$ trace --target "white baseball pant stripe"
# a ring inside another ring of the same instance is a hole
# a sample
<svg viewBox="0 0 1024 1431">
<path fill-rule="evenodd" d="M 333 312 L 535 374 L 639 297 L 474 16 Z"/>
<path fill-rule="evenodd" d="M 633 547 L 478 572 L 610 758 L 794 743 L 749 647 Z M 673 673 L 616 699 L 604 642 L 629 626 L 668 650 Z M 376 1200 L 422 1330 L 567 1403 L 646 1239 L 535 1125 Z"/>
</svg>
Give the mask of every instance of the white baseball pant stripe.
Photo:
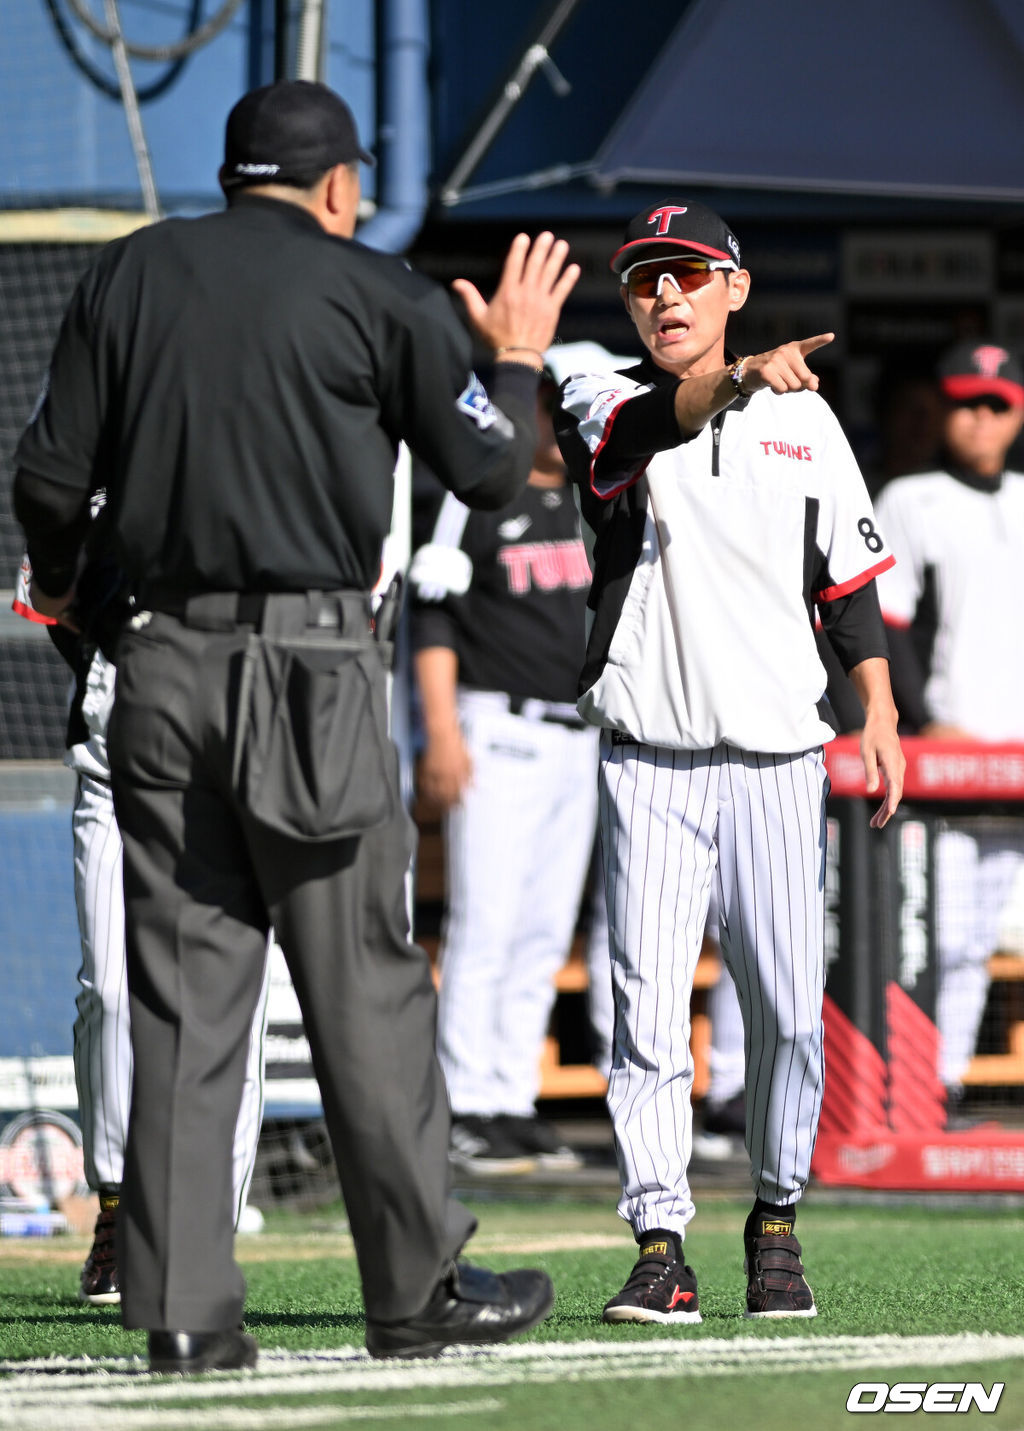
<svg viewBox="0 0 1024 1431">
<path fill-rule="evenodd" d="M 822 1094 L 823 909 L 826 775 L 820 750 L 779 756 L 744 753 L 723 744 L 707 751 L 681 751 L 613 741 L 604 733 L 600 759 L 600 818 L 616 1008 L 616 1036 L 608 1096 L 623 1191 L 618 1210 L 638 1233 L 662 1227 L 683 1236 L 694 1210 L 687 1174 L 692 1145 L 690 999 L 713 887 L 718 894 L 721 952 L 736 984 L 745 1030 L 748 1150 L 755 1193 L 769 1203 L 793 1203 L 807 1182 Z"/>
<path fill-rule="evenodd" d="M 132 1079 L 132 1062 L 125 957 L 122 846 L 109 785 L 80 772 L 72 820 L 74 851 L 74 882 L 82 953 L 73 1048 L 82 1133 L 86 1180 L 91 1189 L 121 1183 Z M 244 1206 L 252 1178 L 263 1111 L 263 1053 L 269 989 L 269 965 L 254 1017 L 244 1089 L 234 1139 L 233 1162 L 236 1220 Z"/>
<path fill-rule="evenodd" d="M 593 1062 L 606 1079 L 610 1068 L 614 1029 L 614 1004 L 610 973 L 611 962 L 607 929 L 604 866 L 598 859 L 592 872 L 590 925 L 586 948 L 588 975 L 588 1014 L 595 1049 Z M 745 1065 L 743 1020 L 733 980 L 726 970 L 709 991 L 707 1009 L 710 1021 L 708 1103 L 725 1103 L 744 1092 Z M 713 884 L 705 937 L 719 943 L 717 901 Z"/>
<path fill-rule="evenodd" d="M 506 698 L 485 692 L 460 692 L 459 706 L 463 735 L 474 766 L 472 783 L 444 820 L 449 899 L 441 948 L 438 1047 L 453 1110 L 460 1114 L 530 1116 L 539 1091 L 541 1050 L 555 993 L 553 978 L 569 954 L 592 848 L 596 817 L 597 729 L 578 730 L 509 713 Z"/>
</svg>

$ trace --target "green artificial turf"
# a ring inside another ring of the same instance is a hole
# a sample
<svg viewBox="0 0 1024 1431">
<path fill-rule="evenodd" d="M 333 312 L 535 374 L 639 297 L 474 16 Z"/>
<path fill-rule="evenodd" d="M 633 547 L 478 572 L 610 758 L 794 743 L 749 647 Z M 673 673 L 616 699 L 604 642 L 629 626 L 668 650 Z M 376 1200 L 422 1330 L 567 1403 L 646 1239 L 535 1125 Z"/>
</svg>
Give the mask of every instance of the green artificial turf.
<svg viewBox="0 0 1024 1431">
<path fill-rule="evenodd" d="M 1019 1334 L 1024 1330 L 1024 1219 L 1016 1208 L 989 1210 L 914 1206 L 890 1207 L 815 1205 L 811 1199 L 801 1211 L 798 1228 L 820 1315 L 813 1321 L 751 1323 L 743 1318 L 742 1227 L 746 1202 L 715 1202 L 697 1215 L 686 1242 L 686 1256 L 698 1274 L 703 1324 L 659 1328 L 659 1333 L 691 1338 L 755 1334 L 766 1329 L 773 1335 L 911 1335 L 985 1331 Z M 636 1252 L 630 1233 L 612 1211 L 588 1205 L 488 1203 L 475 1207 L 481 1223 L 468 1255 L 499 1270 L 518 1265 L 542 1266 L 554 1278 L 558 1298 L 552 1317 L 531 1335 L 536 1340 L 644 1338 L 646 1329 L 629 1325 L 607 1326 L 600 1321 L 602 1303 L 625 1282 Z M 247 1324 L 265 1344 L 292 1348 L 362 1344 L 362 1315 L 356 1271 L 340 1208 L 311 1216 L 269 1213 L 263 1236 L 238 1241 L 237 1254 L 248 1279 Z M 141 1335 L 122 1331 L 118 1309 L 88 1308 L 77 1302 L 78 1252 L 87 1250 L 86 1240 L 56 1239 L 33 1246 L 41 1261 L 15 1261 L 0 1242 L 0 1356 L 109 1355 L 142 1348 Z M 574 1246 L 577 1239 L 606 1240 L 612 1245 Z"/>
<path fill-rule="evenodd" d="M 691 1227 L 685 1250 L 699 1278 L 703 1322 L 696 1326 L 607 1326 L 600 1321 L 601 1306 L 627 1277 L 636 1249 L 628 1230 L 608 1207 L 567 1203 L 479 1203 L 480 1230 L 470 1249 L 474 1259 L 500 1270 L 519 1265 L 543 1266 L 555 1280 L 558 1296 L 552 1317 L 522 1340 L 536 1343 L 585 1342 L 639 1350 L 598 1375 L 523 1371 L 495 1386 L 416 1387 L 325 1395 L 296 1386 L 283 1398 L 278 1420 L 253 1420 L 253 1426 L 346 1426 L 355 1418 L 412 1426 L 420 1419 L 469 1431 L 632 1431 L 660 1421 L 736 1431 L 851 1426 L 845 1399 L 857 1381 L 1004 1380 L 1007 1389 L 996 1415 L 985 1414 L 983 1425 L 1024 1429 L 1024 1366 L 1019 1359 L 965 1364 L 952 1355 L 948 1366 L 865 1369 L 821 1366 L 778 1373 L 763 1363 L 721 1374 L 686 1367 L 686 1345 L 744 1337 L 773 1350 L 782 1338 L 821 1344 L 823 1361 L 831 1338 L 995 1333 L 1024 1336 L 1024 1220 L 1016 1206 L 836 1204 L 811 1199 L 801 1209 L 798 1228 L 820 1311 L 816 1320 L 752 1322 L 743 1319 L 742 1228 L 747 1201 L 707 1200 Z M 238 1254 L 248 1281 L 246 1324 L 265 1349 L 311 1350 L 362 1347 L 363 1323 L 356 1268 L 340 1207 L 309 1216 L 270 1212 L 262 1236 L 239 1240 Z M 55 1239 L 30 1249 L 0 1242 L 0 1358 L 143 1356 L 145 1335 L 122 1330 L 118 1309 L 85 1308 L 76 1299 L 78 1272 L 88 1239 Z M 652 1338 L 667 1339 L 681 1353 L 665 1363 L 641 1351 Z M 186 1425 L 217 1427 L 217 1406 L 208 1400 Z M 19 1380 L 13 1372 L 0 1379 L 0 1426 L 18 1422 L 4 1419 L 4 1397 Z M 160 1403 L 161 1431 L 178 1431 L 174 1409 Z M 237 1416 L 250 1401 L 238 1385 L 229 1400 Z M 271 1415 L 266 1393 L 250 1403 L 262 1417 Z M 81 1431 L 93 1424 L 79 1411 L 70 1423 Z M 144 1406 L 149 1378 L 139 1377 L 139 1407 Z M 975 1409 L 956 1423 L 984 1414 Z"/>
</svg>

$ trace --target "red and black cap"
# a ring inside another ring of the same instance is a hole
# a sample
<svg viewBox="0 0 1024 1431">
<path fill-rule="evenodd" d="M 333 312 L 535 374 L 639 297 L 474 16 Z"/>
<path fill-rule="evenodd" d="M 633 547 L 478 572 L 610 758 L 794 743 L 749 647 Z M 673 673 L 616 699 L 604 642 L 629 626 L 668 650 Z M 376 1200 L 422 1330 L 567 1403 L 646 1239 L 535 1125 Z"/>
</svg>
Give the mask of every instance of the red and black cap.
<svg viewBox="0 0 1024 1431">
<path fill-rule="evenodd" d="M 994 342 L 974 340 L 957 344 L 940 359 L 938 370 L 940 385 L 945 396 L 955 402 L 963 402 L 986 396 L 1000 397 L 1012 407 L 1024 407 L 1024 370 L 1018 360 L 1003 346 Z"/>
<path fill-rule="evenodd" d="M 321 174 L 337 165 L 353 163 L 356 159 L 372 166 L 374 158 L 360 146 L 355 121 L 347 104 L 327 85 L 305 80 L 280 81 L 248 92 L 233 107 L 226 122 L 224 164 L 220 177 L 226 186 L 274 183 Z"/>
<path fill-rule="evenodd" d="M 612 257 L 610 265 L 613 272 L 620 273 L 634 264 L 659 258 L 679 256 L 687 253 L 732 265 L 737 269 L 741 267 L 740 250 L 737 239 L 721 217 L 702 204 L 690 201 L 660 203 L 647 208 L 633 218 L 627 226 L 622 245 Z"/>
</svg>

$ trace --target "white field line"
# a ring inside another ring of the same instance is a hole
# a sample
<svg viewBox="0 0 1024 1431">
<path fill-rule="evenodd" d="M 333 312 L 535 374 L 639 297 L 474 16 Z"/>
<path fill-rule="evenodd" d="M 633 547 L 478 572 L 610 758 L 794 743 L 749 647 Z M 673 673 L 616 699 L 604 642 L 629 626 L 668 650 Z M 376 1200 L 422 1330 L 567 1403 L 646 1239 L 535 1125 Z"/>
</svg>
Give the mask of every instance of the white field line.
<svg viewBox="0 0 1024 1431">
<path fill-rule="evenodd" d="M 635 1243 L 629 1231 L 617 1232 L 577 1232 L 552 1234 L 520 1233 L 479 1233 L 474 1237 L 473 1252 L 476 1256 L 494 1254 L 534 1255 L 566 1250 L 602 1250 L 621 1248 L 627 1258 L 635 1249 Z M 268 1232 L 246 1236 L 236 1244 L 236 1253 L 241 1263 L 283 1260 L 298 1261 L 333 1259 L 352 1261 L 355 1255 L 350 1235 L 344 1230 L 305 1234 L 300 1242 L 291 1234 Z M 11 1263 L 80 1263 L 90 1244 L 91 1235 L 45 1239 L 4 1239 L 0 1247 L 0 1266 Z"/>
<path fill-rule="evenodd" d="M 431 1419 L 472 1414 L 482 1418 L 504 1409 L 505 1403 L 491 1396 L 469 1401 L 426 1403 L 396 1403 L 389 1405 L 325 1405 L 283 1408 L 278 1405 L 258 1409 L 250 1407 L 206 1406 L 198 1409 L 166 1405 L 156 1408 L 142 1406 L 93 1409 L 94 1418 L 77 1422 L 76 1431 L 155 1431 L 166 1431 L 170 1428 L 194 1428 L 198 1431 L 279 1431 L 284 1413 L 290 1428 L 311 1428 L 321 1426 L 336 1426 L 340 1423 L 395 1420 L 404 1423 L 414 1419 Z M 28 1412 L 25 1420 L 19 1419 L 16 1431 L 67 1431 L 66 1409 L 52 1404 L 47 1408 Z"/>
<path fill-rule="evenodd" d="M 962 1334 L 953 1336 L 791 1337 L 683 1340 L 658 1337 L 635 1343 L 576 1342 L 451 1349 L 437 1360 L 375 1362 L 360 1348 L 305 1352 L 263 1351 L 257 1371 L 198 1379 L 149 1378 L 141 1358 L 80 1359 L 58 1358 L 0 1364 L 0 1423 L 26 1431 L 91 1431 L 144 1431 L 157 1424 L 203 1425 L 183 1402 L 215 1402 L 204 1413 L 210 1426 L 263 1428 L 280 1425 L 283 1414 L 295 1427 L 322 1424 L 319 1407 L 280 1406 L 283 1398 L 451 1388 L 461 1393 L 478 1386 L 493 1393 L 501 1386 L 521 1382 L 637 1380 L 698 1375 L 702 1377 L 771 1372 L 876 1369 L 895 1366 L 937 1366 L 1024 1357 L 1024 1336 Z M 333 1417 L 363 1419 L 384 1414 L 384 1407 L 331 1407 Z M 263 1410 L 229 1406 L 242 1398 L 275 1401 Z"/>
</svg>

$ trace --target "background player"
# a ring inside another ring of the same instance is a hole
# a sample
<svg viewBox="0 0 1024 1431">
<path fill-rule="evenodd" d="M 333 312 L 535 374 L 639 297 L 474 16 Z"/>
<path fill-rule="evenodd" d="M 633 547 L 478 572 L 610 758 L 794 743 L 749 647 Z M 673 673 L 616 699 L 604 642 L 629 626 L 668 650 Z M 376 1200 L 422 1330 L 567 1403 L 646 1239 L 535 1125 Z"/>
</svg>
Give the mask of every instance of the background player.
<svg viewBox="0 0 1024 1431">
<path fill-rule="evenodd" d="M 893 685 L 905 729 L 930 737 L 988 741 L 1024 741 L 1024 644 L 1019 617 L 1019 571 L 1024 558 L 1024 474 L 1006 469 L 1006 458 L 1024 423 L 1024 371 L 1007 349 L 989 339 L 955 345 L 939 362 L 939 382 L 943 403 L 944 460 L 935 470 L 889 482 L 877 499 L 879 517 L 899 561 L 879 579 L 879 593 L 892 653 Z M 962 1078 L 974 1051 L 989 983 L 986 961 L 997 945 L 1000 921 L 1024 863 L 1024 835 L 1004 822 L 998 830 L 981 831 L 970 821 L 938 832 L 935 844 L 938 991 L 936 1021 L 942 1039 L 940 1075 L 947 1090 L 948 1113 L 955 1119 L 963 1096 Z"/>
<path fill-rule="evenodd" d="M 585 602 L 591 575 L 576 508 L 551 423 L 557 385 L 547 372 L 538 390 L 538 439 L 528 485 L 514 503 L 496 512 L 472 512 L 450 493 L 441 504 L 429 542 L 420 548 L 411 566 L 412 635 L 426 741 L 419 768 L 420 793 L 443 811 L 448 897 L 441 948 L 438 1047 L 453 1110 L 452 1160 L 470 1172 L 517 1174 L 537 1164 L 571 1168 L 581 1161 L 536 1114 L 541 1050 L 555 993 L 554 977 L 569 953 L 593 843 L 596 819 L 597 732 L 575 710 L 575 684 L 584 649 Z"/>
<path fill-rule="evenodd" d="M 807 1178 L 822 1092 L 822 943 L 826 780 L 820 745 L 834 734 L 818 712 L 826 678 L 815 648 L 812 614 L 815 604 L 866 706 L 862 748 L 869 791 L 888 786 L 871 824 L 885 825 L 901 796 L 903 767 L 873 576 L 892 563 L 854 459 L 806 361 L 829 333 L 726 364 L 725 322 L 747 299 L 750 283 L 735 236 L 714 212 L 686 200 L 647 208 L 632 220 L 612 261 L 624 304 L 647 351 L 643 361 L 617 379 L 580 375 L 566 383 L 557 427 L 596 540 L 591 629 L 578 709 L 602 728 L 600 814 L 616 1004 L 616 1041 L 608 1095 L 622 1183 L 619 1211 L 633 1226 L 641 1254 L 625 1286 L 604 1308 L 608 1321 L 696 1321 L 700 1316 L 695 1274 L 683 1261 L 682 1242 L 694 1210 L 687 1177 L 692 1135 L 689 1004 L 713 884 L 717 885 L 721 950 L 735 980 L 746 1025 L 747 1139 L 756 1198 L 744 1230 L 748 1317 L 814 1316 L 816 1310 L 793 1226 Z"/>
<path fill-rule="evenodd" d="M 100 1199 L 94 1241 L 80 1277 L 80 1299 L 93 1305 L 119 1304 L 121 1295 L 115 1243 L 132 1081 L 132 1063 L 126 966 L 121 836 L 115 818 L 105 737 L 114 695 L 115 668 L 102 652 L 33 610 L 29 594 L 31 567 L 26 557 L 19 572 L 13 608 L 28 619 L 43 621 L 76 676 L 68 727 L 68 751 L 64 761 L 77 775 L 72 820 L 74 884 L 82 961 L 77 975 L 80 986 L 73 1035 L 73 1054 L 86 1183 Z M 236 1228 L 256 1229 L 260 1218 L 245 1206 L 255 1163 L 263 1110 L 263 1061 L 270 965 L 253 1021 L 244 1086 L 234 1138 L 233 1171 Z"/>
</svg>

